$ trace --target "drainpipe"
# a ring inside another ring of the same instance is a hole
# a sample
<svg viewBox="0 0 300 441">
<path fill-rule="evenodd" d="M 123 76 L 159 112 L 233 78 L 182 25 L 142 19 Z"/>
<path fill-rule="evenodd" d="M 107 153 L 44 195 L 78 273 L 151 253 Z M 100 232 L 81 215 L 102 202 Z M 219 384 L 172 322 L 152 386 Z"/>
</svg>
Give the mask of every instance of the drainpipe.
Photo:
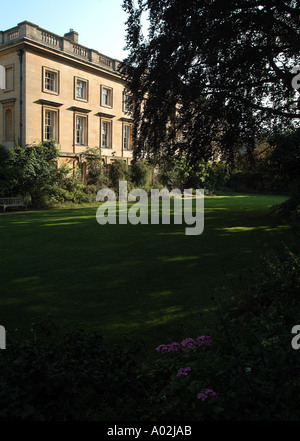
<svg viewBox="0 0 300 441">
<path fill-rule="evenodd" d="M 23 144 L 23 138 L 22 134 L 23 128 L 23 117 L 22 113 L 23 105 L 23 62 L 23 56 L 24 52 L 23 49 L 19 49 L 18 48 L 17 53 L 19 57 L 20 65 L 20 98 L 19 103 L 20 123 L 20 128 L 19 126 L 20 134 L 19 141 L 21 147 Z"/>
</svg>

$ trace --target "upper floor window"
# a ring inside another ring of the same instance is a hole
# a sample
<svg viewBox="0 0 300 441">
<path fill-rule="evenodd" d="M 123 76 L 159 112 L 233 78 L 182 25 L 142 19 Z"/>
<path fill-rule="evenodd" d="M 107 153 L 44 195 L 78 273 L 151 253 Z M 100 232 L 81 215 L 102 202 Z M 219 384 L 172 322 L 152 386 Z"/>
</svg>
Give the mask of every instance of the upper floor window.
<svg viewBox="0 0 300 441">
<path fill-rule="evenodd" d="M 59 92 L 59 75 L 58 71 L 51 69 L 47 68 L 43 68 L 43 92 L 58 94 Z"/>
<path fill-rule="evenodd" d="M 101 106 L 109 107 L 113 107 L 113 89 L 109 87 L 103 86 L 101 86 Z"/>
<path fill-rule="evenodd" d="M 80 78 L 75 77 L 75 99 L 86 101 L 88 101 L 88 81 Z"/>
<path fill-rule="evenodd" d="M 125 113 L 129 113 L 130 111 L 130 99 L 129 95 L 124 92 L 123 95 L 123 112 Z"/>
</svg>

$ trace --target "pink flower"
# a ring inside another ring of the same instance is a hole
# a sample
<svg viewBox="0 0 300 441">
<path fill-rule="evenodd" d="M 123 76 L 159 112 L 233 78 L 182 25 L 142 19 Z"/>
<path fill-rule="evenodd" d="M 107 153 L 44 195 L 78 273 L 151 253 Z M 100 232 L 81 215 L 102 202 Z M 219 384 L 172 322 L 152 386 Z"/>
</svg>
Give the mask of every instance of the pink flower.
<svg viewBox="0 0 300 441">
<path fill-rule="evenodd" d="M 205 389 L 205 390 L 198 394 L 197 397 L 199 399 L 203 401 L 204 401 L 210 396 L 215 399 L 217 398 L 217 394 L 211 389 Z"/>
<path fill-rule="evenodd" d="M 162 344 L 163 345 L 159 345 L 156 349 L 157 352 L 165 353 L 168 352 L 169 346 L 170 345 L 166 345 Z"/>
<path fill-rule="evenodd" d="M 181 343 L 181 345 L 184 347 L 186 347 L 190 349 L 194 349 L 196 347 L 196 343 L 194 339 L 190 338 L 188 338 L 184 340 Z"/>
<path fill-rule="evenodd" d="M 212 339 L 211 336 L 201 336 L 196 339 L 196 344 L 199 346 L 206 345 L 210 345 L 212 343 Z"/>
<path fill-rule="evenodd" d="M 217 394 L 211 389 L 206 389 L 205 392 L 206 394 L 212 396 L 214 398 L 218 397 L 217 396 Z"/>
<path fill-rule="evenodd" d="M 189 371 L 191 371 L 191 368 L 190 367 L 186 367 L 184 368 L 180 368 L 178 371 L 177 376 L 187 376 Z"/>
<path fill-rule="evenodd" d="M 188 353 L 188 349 L 193 349 L 197 347 L 198 346 L 199 347 L 203 345 L 209 345 L 213 342 L 210 336 L 201 336 L 196 339 L 196 341 L 192 338 L 188 338 L 184 339 L 181 343 L 174 342 L 168 345 L 159 345 L 156 349 L 157 352 L 165 353 L 170 352 L 184 352 Z"/>
<path fill-rule="evenodd" d="M 180 344 L 176 342 L 174 342 L 170 344 L 169 347 L 168 352 L 179 351 L 181 348 Z"/>
</svg>

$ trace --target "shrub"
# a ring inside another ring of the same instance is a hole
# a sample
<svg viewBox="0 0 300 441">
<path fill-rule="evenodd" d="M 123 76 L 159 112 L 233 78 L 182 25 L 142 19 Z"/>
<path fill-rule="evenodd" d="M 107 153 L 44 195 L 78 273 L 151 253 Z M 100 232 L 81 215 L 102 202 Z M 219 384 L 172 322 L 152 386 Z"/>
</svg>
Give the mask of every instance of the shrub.
<svg viewBox="0 0 300 441">
<path fill-rule="evenodd" d="M 220 409 L 217 393 L 212 389 L 207 387 L 210 380 L 210 365 L 213 361 L 213 351 L 207 351 L 212 342 L 211 336 L 200 336 L 195 339 L 191 338 L 186 338 L 179 343 L 175 342 L 166 345 L 164 344 L 158 346 L 156 350 L 160 355 L 153 368 L 147 372 L 145 370 L 145 375 L 150 383 L 155 384 L 152 393 L 153 412 L 152 417 L 161 418 L 168 420 L 198 420 L 213 419 L 214 416 Z"/>
<path fill-rule="evenodd" d="M 270 146 L 272 147 L 266 161 L 268 166 L 273 174 L 277 176 L 280 181 L 289 191 L 291 197 L 289 202 L 282 205 L 283 206 L 277 208 L 285 214 L 289 214 L 300 219 L 300 178 L 299 174 L 300 164 L 300 128 L 293 131 L 285 133 L 275 133 L 269 140 Z"/>
<path fill-rule="evenodd" d="M 0 367 L 1 371 L 0 386 L 1 405 L 0 414 L 0 421 L 22 420 L 27 421 L 68 421 L 91 420 L 128 420 L 139 414 L 138 409 L 144 398 L 144 392 L 142 383 L 136 379 L 136 370 L 137 366 L 136 357 L 141 347 L 137 344 L 131 346 L 124 342 L 118 345 L 105 345 L 99 333 L 87 334 L 80 330 L 76 330 L 61 336 L 55 335 L 37 342 L 11 343 L 0 355 Z M 51 328 L 47 324 L 46 331 Z"/>
<path fill-rule="evenodd" d="M 212 162 L 207 164 L 208 171 L 208 175 L 205 181 L 204 182 L 204 187 L 211 191 L 214 191 L 223 189 L 227 187 L 230 175 L 229 172 L 229 168 L 225 163 L 221 162 Z"/>
<path fill-rule="evenodd" d="M 219 162 L 207 162 L 203 161 L 191 162 L 185 157 L 178 155 L 164 157 L 159 169 L 159 171 L 157 179 L 161 184 L 169 189 L 175 188 L 179 188 L 182 190 L 190 188 L 197 189 L 204 188 L 207 194 L 210 194 L 227 186 L 227 184 L 229 177 L 229 170 L 225 163 Z"/>
<path fill-rule="evenodd" d="M 3 196 L 14 196 L 18 195 L 30 198 L 34 205 L 38 205 L 40 201 L 45 199 L 49 186 L 55 183 L 57 179 L 57 160 L 59 155 L 59 151 L 54 141 L 42 143 L 36 146 L 28 146 L 24 148 L 18 147 L 12 149 L 8 149 L 0 146 L 0 194 Z"/>
<path fill-rule="evenodd" d="M 95 202 L 95 198 L 96 192 L 94 189 L 91 189 L 82 182 L 81 171 L 78 167 L 71 169 L 67 167 L 63 166 L 58 169 L 57 174 L 57 182 L 53 185 L 49 185 L 47 188 L 48 199 L 49 203 L 61 203 L 68 202 L 77 204 Z"/>
<path fill-rule="evenodd" d="M 131 178 L 134 185 L 139 188 L 144 187 L 150 186 L 152 177 L 152 169 L 150 165 L 145 161 L 136 161 L 131 167 Z"/>
<path fill-rule="evenodd" d="M 218 314 L 215 330 L 212 330 L 212 343 L 199 348 L 197 344 L 199 340 L 187 339 L 180 343 L 173 343 L 156 347 L 160 357 L 151 369 L 145 367 L 143 373 L 152 387 L 153 412 L 151 418 L 159 418 L 162 414 L 164 420 L 254 420 L 300 420 L 300 391 L 298 354 L 291 346 L 292 335 L 291 330 L 295 324 L 299 324 L 298 294 L 300 287 L 300 251 L 297 242 L 292 249 L 286 248 L 279 254 L 270 253 L 263 258 L 262 265 L 256 271 L 256 282 L 245 286 L 242 292 L 238 291 L 234 297 L 226 301 L 220 299 L 215 303 Z M 200 390 L 196 398 L 196 390 Z"/>
<path fill-rule="evenodd" d="M 98 149 L 89 149 L 85 154 L 88 165 L 88 178 L 96 183 L 88 186 L 82 182 L 81 170 L 77 166 L 75 169 L 71 169 L 66 166 L 57 167 L 57 160 L 59 156 L 59 151 L 54 141 L 43 143 L 37 146 L 29 146 L 25 148 L 6 149 L 0 146 L 0 196 L 22 196 L 31 204 L 38 207 L 68 202 L 77 204 L 95 202 L 96 193 L 101 188 L 106 185 L 109 181 L 102 164 L 101 156 L 97 153 Z M 97 175 L 102 172 L 101 176 Z"/>
<path fill-rule="evenodd" d="M 298 304 L 298 295 L 300 284 L 300 258 L 299 247 L 296 243 L 292 249 L 286 248 L 279 254 L 270 253 L 263 259 L 260 269 L 256 271 L 256 281 L 241 293 L 237 293 L 231 300 L 219 306 L 220 322 L 217 330 L 220 361 L 220 372 L 216 374 L 217 382 L 214 386 L 220 390 L 223 397 L 224 417 L 228 419 L 261 420 L 298 420 L 300 416 L 299 409 L 299 395 L 300 391 L 298 354 L 291 347 L 291 330 L 294 325 L 299 323 Z"/>
<path fill-rule="evenodd" d="M 300 192 L 300 180 L 298 171 L 300 166 L 299 160 L 300 156 L 300 128 L 282 133 L 275 133 L 263 142 L 259 144 L 251 155 L 247 153 L 236 155 L 235 164 L 229 183 L 229 187 L 235 190 L 265 192 L 273 192 L 292 195 L 292 198 L 295 198 L 291 207 L 294 213 L 294 204 L 298 205 L 297 198 Z M 282 209 L 287 213 L 290 206 L 286 205 Z"/>
<path fill-rule="evenodd" d="M 128 166 L 126 162 L 122 160 L 116 160 L 116 161 L 112 163 L 110 171 L 110 178 L 112 182 L 112 183 L 116 190 L 118 189 L 119 181 L 129 181 L 130 179 L 130 171 Z"/>
<path fill-rule="evenodd" d="M 87 173 L 86 177 L 88 185 L 96 185 L 100 180 L 104 178 L 105 174 L 105 167 L 102 159 L 101 152 L 99 147 L 90 148 L 86 149 L 83 155 L 87 165 Z"/>
<path fill-rule="evenodd" d="M 158 184 L 162 186 L 162 188 L 168 188 L 169 190 L 180 187 L 177 172 L 173 169 L 169 169 L 165 167 L 162 166 L 159 171 L 157 176 Z"/>
</svg>

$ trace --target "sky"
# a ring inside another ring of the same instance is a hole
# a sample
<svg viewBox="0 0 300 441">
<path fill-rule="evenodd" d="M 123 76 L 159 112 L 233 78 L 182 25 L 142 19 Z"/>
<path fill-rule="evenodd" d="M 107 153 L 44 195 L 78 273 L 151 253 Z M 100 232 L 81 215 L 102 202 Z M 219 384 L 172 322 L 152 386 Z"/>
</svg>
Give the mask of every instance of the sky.
<svg viewBox="0 0 300 441">
<path fill-rule="evenodd" d="M 1 5 L 0 22 L 0 30 L 4 31 L 15 26 L 19 23 L 26 20 L 60 36 L 62 36 L 72 28 L 79 33 L 79 44 L 94 49 L 103 54 L 116 59 L 121 60 L 125 58 L 126 52 L 123 50 L 126 44 L 126 28 L 125 23 L 127 19 L 127 15 L 122 8 L 122 0 L 50 0 L 47 2 L 32 0 L 12 0 L 9 2 L 5 2 L 5 5 Z"/>
</svg>

